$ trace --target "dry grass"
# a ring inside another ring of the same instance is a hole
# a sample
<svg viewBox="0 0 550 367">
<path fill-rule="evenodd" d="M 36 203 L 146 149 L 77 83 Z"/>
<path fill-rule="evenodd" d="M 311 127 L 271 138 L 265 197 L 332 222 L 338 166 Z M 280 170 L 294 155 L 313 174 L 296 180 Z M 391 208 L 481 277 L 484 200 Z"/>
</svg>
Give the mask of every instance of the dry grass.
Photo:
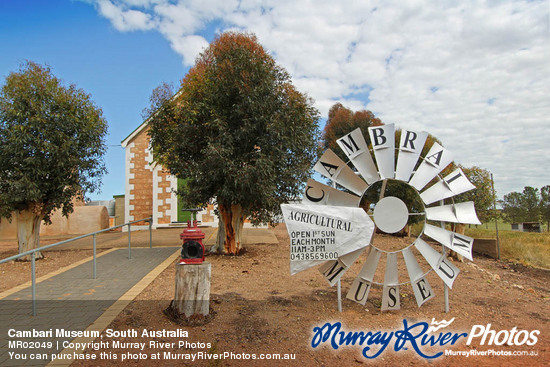
<svg viewBox="0 0 550 367">
<path fill-rule="evenodd" d="M 528 233 L 512 231 L 499 231 L 499 235 L 501 254 L 502 259 L 521 263 L 524 265 L 529 265 L 546 268 L 550 268 L 550 235 L 548 232 L 542 233 Z M 467 228 L 465 234 L 474 238 L 496 238 L 496 231 L 493 229 L 477 228 Z"/>
<path fill-rule="evenodd" d="M 500 249 L 501 253 L 501 259 L 532 266 L 550 269 L 550 233 L 546 232 L 540 233 L 529 233 L 506 230 L 499 230 Z M 488 238 L 495 239 L 497 235 L 493 224 L 489 226 L 488 230 L 485 225 L 465 229 L 465 234 L 474 238 Z M 423 223 L 419 223 L 412 226 L 411 232 L 414 236 L 418 236 L 423 227 Z M 451 230 L 450 225 L 446 229 Z M 499 229 L 502 227 L 499 222 Z"/>
</svg>

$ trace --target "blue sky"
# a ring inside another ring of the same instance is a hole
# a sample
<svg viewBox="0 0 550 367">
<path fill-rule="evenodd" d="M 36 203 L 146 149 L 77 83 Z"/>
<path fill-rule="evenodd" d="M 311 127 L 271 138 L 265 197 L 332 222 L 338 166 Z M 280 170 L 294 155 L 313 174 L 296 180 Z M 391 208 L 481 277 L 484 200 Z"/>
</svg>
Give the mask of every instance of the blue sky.
<svg viewBox="0 0 550 367">
<path fill-rule="evenodd" d="M 181 62 L 181 58 L 159 34 L 154 32 L 142 32 L 122 33 L 114 29 L 108 20 L 98 16 L 93 6 L 87 3 L 62 0 L 35 1 L 1 0 L 0 5 L 0 48 L 2 52 L 0 59 L 0 76 L 3 80 L 11 71 L 15 71 L 27 59 L 51 66 L 54 74 L 68 83 L 74 83 L 91 95 L 96 104 L 101 107 L 109 124 L 108 152 L 105 158 L 109 174 L 104 177 L 102 193 L 89 195 L 93 199 L 108 199 L 117 194 L 124 194 L 124 152 L 119 143 L 142 122 L 141 111 L 147 106 L 151 90 L 164 81 L 173 82 L 176 86 L 187 70 Z"/>
<path fill-rule="evenodd" d="M 318 1 L 298 0 L 266 0 L 260 3 L 250 0 L 47 0 L 0 0 L 0 75 L 2 79 L 27 59 L 50 65 L 55 75 L 84 89 L 102 109 L 109 124 L 107 164 L 109 174 L 104 178 L 102 193 L 89 195 L 93 199 L 109 199 L 114 195 L 124 193 L 124 153 L 119 143 L 142 122 L 141 113 L 153 88 L 165 81 L 177 85 L 197 56 L 217 32 L 232 29 L 251 31 L 293 78 L 294 85 L 314 98 L 324 118 L 331 105 L 338 101 L 355 110 L 369 109 L 386 123 L 395 123 L 397 127 L 427 131 L 439 138 L 454 154 L 456 162 L 469 166 L 477 165 L 494 173 L 498 196 L 530 186 L 539 187 L 550 184 L 550 171 L 546 166 L 550 152 L 550 49 L 549 4 L 548 0 L 524 1 L 392 1 L 364 0 Z"/>
</svg>

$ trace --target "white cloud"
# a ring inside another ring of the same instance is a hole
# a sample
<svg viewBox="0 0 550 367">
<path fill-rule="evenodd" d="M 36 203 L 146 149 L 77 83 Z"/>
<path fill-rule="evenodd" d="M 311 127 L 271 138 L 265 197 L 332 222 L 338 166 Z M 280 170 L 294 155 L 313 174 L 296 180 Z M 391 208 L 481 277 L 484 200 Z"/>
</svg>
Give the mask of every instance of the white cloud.
<svg viewBox="0 0 550 367">
<path fill-rule="evenodd" d="M 151 19 L 151 15 L 148 14 L 141 11 L 131 9 L 125 10 L 108 0 L 97 0 L 98 10 L 101 15 L 110 20 L 115 28 L 120 31 L 148 30 L 154 28 L 154 24 Z M 135 3 L 135 1 L 130 1 L 130 3 Z"/>
<path fill-rule="evenodd" d="M 547 165 L 550 148 L 550 42 L 548 1 L 479 1 L 475 0 L 450 2 L 400 1 L 343 1 L 273 0 L 259 2 L 250 0 L 164 1 L 129 0 L 113 2 L 102 0 L 97 2 L 99 11 L 121 31 L 155 29 L 164 35 L 175 51 L 182 55 L 185 66 L 191 64 L 207 42 L 203 37 L 204 30 L 214 22 L 223 29 L 236 28 L 255 32 L 260 41 L 291 74 L 297 87 L 315 99 L 318 107 L 325 115 L 332 104 L 339 101 L 355 109 L 366 108 L 374 112 L 386 123 L 395 123 L 401 127 L 426 130 L 438 137 L 456 156 L 458 162 L 468 165 L 478 165 L 494 172 L 499 194 L 520 190 L 526 185 L 539 187 L 550 183 Z"/>
<path fill-rule="evenodd" d="M 196 57 L 203 50 L 208 46 L 208 42 L 201 36 L 190 35 L 192 36 L 186 36 L 179 38 L 175 38 L 171 40 L 172 48 L 183 56 L 186 65 L 192 65 Z"/>
</svg>

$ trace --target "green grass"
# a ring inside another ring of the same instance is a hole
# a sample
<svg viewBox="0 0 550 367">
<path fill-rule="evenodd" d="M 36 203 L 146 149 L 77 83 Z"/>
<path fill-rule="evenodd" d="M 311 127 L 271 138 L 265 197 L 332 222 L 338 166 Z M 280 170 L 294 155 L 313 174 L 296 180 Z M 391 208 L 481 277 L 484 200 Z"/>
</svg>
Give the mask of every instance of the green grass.
<svg viewBox="0 0 550 367">
<path fill-rule="evenodd" d="M 500 218 L 497 223 L 499 231 L 502 230 L 512 230 L 511 225 L 511 223 L 509 223 L 503 222 Z M 495 225 L 494 221 L 491 221 L 487 223 L 483 223 L 482 225 L 478 226 L 479 228 L 494 229 Z M 541 227 L 543 232 L 548 232 L 548 230 L 547 223 L 543 222 L 541 222 Z"/>
<path fill-rule="evenodd" d="M 497 222 L 499 231 L 502 230 L 508 230 L 508 231 L 512 230 L 511 225 L 510 223 L 506 223 L 501 220 L 500 220 Z M 495 229 L 495 225 L 494 221 L 490 221 L 492 222 L 484 223 L 483 224 L 478 226 L 478 228 L 491 229 Z"/>
<path fill-rule="evenodd" d="M 517 262 L 527 265 L 546 268 L 550 268 L 550 235 L 548 232 L 538 233 L 527 233 L 501 229 L 501 226 L 499 222 L 499 235 L 501 259 Z M 465 235 L 475 238 L 496 238 L 496 232 L 493 223 L 488 230 L 484 224 L 476 228 L 466 228 Z"/>
</svg>

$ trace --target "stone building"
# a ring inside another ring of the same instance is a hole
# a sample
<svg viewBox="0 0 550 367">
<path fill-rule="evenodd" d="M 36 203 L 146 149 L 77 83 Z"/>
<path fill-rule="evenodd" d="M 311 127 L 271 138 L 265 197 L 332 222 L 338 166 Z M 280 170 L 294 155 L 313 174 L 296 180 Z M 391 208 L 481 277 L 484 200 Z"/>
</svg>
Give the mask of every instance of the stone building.
<svg viewBox="0 0 550 367">
<path fill-rule="evenodd" d="M 124 218 L 125 222 L 153 217 L 153 228 L 168 227 L 182 220 L 181 208 L 178 208 L 178 201 L 174 191 L 177 190 L 177 178 L 171 175 L 159 165 L 154 162 L 150 145 L 150 138 L 148 134 L 148 120 L 146 120 L 120 143 L 125 150 L 125 212 Z M 217 226 L 217 216 L 213 214 L 214 207 L 210 205 L 206 209 L 198 213 L 197 218 L 203 225 Z M 148 223 L 144 222 L 131 226 L 135 230 L 148 228 Z"/>
</svg>

